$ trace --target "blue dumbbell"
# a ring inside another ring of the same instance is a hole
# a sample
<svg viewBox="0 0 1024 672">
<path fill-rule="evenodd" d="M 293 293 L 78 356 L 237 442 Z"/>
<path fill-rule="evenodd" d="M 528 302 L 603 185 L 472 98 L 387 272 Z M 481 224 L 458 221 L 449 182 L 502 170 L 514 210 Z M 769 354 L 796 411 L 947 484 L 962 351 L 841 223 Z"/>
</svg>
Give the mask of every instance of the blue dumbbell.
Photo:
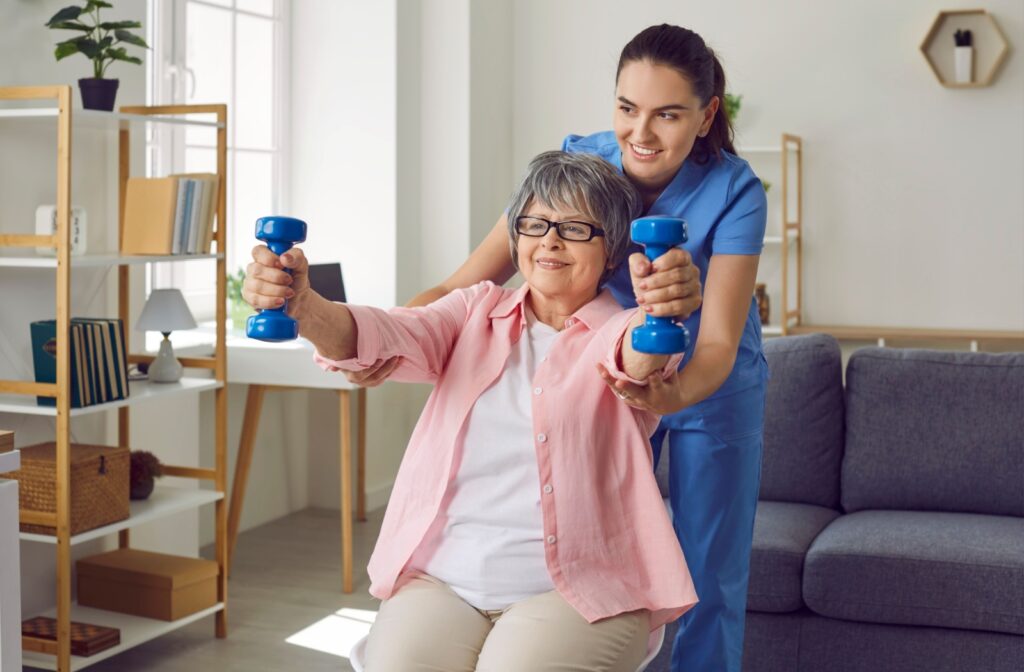
<svg viewBox="0 0 1024 672">
<path fill-rule="evenodd" d="M 266 243 L 270 250 L 280 256 L 292 248 L 294 244 L 303 242 L 306 238 L 307 226 L 305 222 L 294 218 L 279 216 L 262 217 L 256 221 L 255 234 L 256 238 Z M 298 322 L 286 314 L 287 300 L 281 307 L 265 310 L 248 318 L 246 333 L 249 338 L 272 342 L 277 342 L 297 339 L 298 333 Z M 291 275 L 291 269 L 284 269 Z"/>
<path fill-rule="evenodd" d="M 688 238 L 686 221 L 678 218 L 655 216 L 634 219 L 631 228 L 631 237 L 633 241 L 645 247 L 645 253 L 649 260 L 653 261 L 674 247 L 686 242 Z M 677 324 L 670 318 L 647 315 L 645 324 L 632 331 L 632 346 L 635 351 L 650 354 L 672 354 L 686 351 L 689 345 L 689 334 L 685 326 Z"/>
</svg>

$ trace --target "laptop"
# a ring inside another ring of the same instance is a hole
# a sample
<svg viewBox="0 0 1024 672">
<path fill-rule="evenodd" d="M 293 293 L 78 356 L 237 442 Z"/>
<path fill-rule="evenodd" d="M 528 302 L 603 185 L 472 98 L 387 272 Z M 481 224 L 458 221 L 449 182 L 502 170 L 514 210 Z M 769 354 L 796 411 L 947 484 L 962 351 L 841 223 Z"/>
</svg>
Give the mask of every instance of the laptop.
<svg viewBox="0 0 1024 672">
<path fill-rule="evenodd" d="M 346 302 L 346 295 L 341 270 L 340 263 L 310 264 L 308 268 L 310 285 L 313 290 L 328 300 L 335 302 Z"/>
</svg>

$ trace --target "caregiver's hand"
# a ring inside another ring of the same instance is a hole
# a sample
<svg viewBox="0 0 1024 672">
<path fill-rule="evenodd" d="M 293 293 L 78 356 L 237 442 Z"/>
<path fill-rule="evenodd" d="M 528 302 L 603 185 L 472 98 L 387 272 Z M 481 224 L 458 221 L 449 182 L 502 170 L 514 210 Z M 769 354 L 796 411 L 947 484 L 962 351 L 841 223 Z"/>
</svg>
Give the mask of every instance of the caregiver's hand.
<svg viewBox="0 0 1024 672">
<path fill-rule="evenodd" d="M 346 371 L 344 372 L 348 381 L 358 386 L 368 388 L 377 386 L 384 382 L 391 374 L 399 364 L 401 358 L 397 356 L 387 359 L 378 361 L 370 368 L 359 371 Z"/>
<path fill-rule="evenodd" d="M 246 267 L 246 275 L 242 289 L 242 298 L 254 308 L 269 309 L 280 307 L 287 298 L 289 302 L 286 312 L 291 316 L 299 318 L 304 306 L 304 300 L 311 292 L 308 279 L 308 262 L 301 248 L 294 247 L 279 257 L 263 244 L 252 249 L 253 262 Z M 285 268 L 292 269 L 292 276 L 285 272 Z"/>
<path fill-rule="evenodd" d="M 682 248 L 673 248 L 651 263 L 643 253 L 633 253 L 628 260 L 634 291 L 638 304 L 650 314 L 659 317 L 676 317 L 683 321 L 700 307 L 702 302 L 700 275 L 699 269 L 693 264 L 690 254 Z"/>
<path fill-rule="evenodd" d="M 670 415 L 682 410 L 685 406 L 679 386 L 679 371 L 674 372 L 667 378 L 663 379 L 660 370 L 648 375 L 646 387 L 613 378 L 603 364 L 598 363 L 597 367 L 600 375 L 613 392 L 629 406 L 661 415 Z"/>
</svg>

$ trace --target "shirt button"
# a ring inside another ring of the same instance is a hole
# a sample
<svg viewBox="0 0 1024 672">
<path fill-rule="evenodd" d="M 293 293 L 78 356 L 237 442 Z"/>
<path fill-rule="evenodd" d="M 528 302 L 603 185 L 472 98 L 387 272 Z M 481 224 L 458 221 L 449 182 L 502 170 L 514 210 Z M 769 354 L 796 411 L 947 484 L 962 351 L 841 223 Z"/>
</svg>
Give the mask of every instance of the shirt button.
<svg viewBox="0 0 1024 672">
<path fill-rule="evenodd" d="M 547 538 L 547 543 L 552 544 L 556 543 L 556 537 L 553 535 L 549 535 Z"/>
<path fill-rule="evenodd" d="M 540 387 L 535 387 L 533 391 L 534 395 L 538 396 L 542 394 L 542 388 Z"/>
<path fill-rule="evenodd" d="M 542 443 L 546 442 L 547 438 L 546 434 L 542 433 L 541 433 L 537 435 L 537 441 L 541 443 Z"/>
<path fill-rule="evenodd" d="M 553 490 L 552 486 L 550 484 L 546 484 L 543 488 L 543 492 L 546 494 L 550 494 Z"/>
<path fill-rule="evenodd" d="M 542 356 L 540 360 L 542 362 L 546 362 L 548 358 L 547 358 L 546 354 L 545 356 Z"/>
</svg>

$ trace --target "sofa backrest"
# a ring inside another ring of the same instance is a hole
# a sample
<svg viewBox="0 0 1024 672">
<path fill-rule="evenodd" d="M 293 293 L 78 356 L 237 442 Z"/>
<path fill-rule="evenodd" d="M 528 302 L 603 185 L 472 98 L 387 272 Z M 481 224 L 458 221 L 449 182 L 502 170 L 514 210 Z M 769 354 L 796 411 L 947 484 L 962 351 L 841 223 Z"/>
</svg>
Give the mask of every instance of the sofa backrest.
<svg viewBox="0 0 1024 672">
<path fill-rule="evenodd" d="M 1024 516 L 1024 353 L 1006 354 L 947 352 L 924 350 L 867 348 L 852 354 L 846 372 L 847 400 L 845 455 L 842 466 L 842 505 L 848 511 L 871 509 L 929 510 Z"/>
<path fill-rule="evenodd" d="M 766 339 L 764 350 L 770 371 L 766 401 L 760 499 L 813 504 L 838 509 L 840 500 L 840 468 L 843 452 L 844 420 L 841 357 L 838 343 L 833 337 L 823 334 Z"/>
</svg>

